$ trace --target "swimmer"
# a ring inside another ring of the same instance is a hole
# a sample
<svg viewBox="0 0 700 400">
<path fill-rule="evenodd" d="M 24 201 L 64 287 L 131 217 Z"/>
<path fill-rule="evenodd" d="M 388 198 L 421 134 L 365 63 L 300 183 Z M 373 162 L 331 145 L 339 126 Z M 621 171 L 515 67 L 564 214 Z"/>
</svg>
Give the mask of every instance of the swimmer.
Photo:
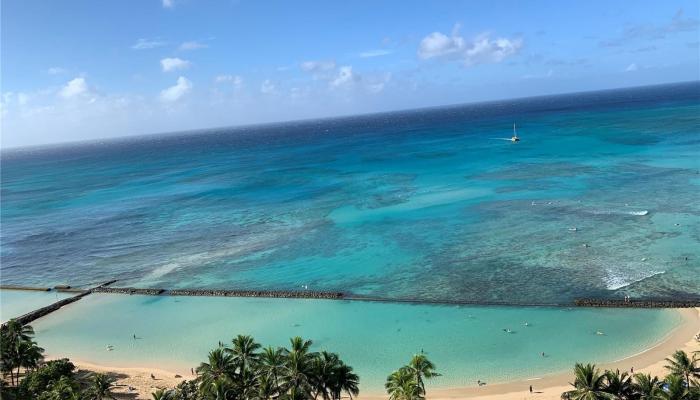
<svg viewBox="0 0 700 400">
<path fill-rule="evenodd" d="M 527 326 L 525 327 L 529 326 L 529 324 L 526 320 L 526 322 L 524 322 L 524 326 Z"/>
<path fill-rule="evenodd" d="M 596 335 L 601 335 L 601 336 L 605 335 L 605 333 L 599 330 L 597 332 L 596 330 Z"/>
</svg>

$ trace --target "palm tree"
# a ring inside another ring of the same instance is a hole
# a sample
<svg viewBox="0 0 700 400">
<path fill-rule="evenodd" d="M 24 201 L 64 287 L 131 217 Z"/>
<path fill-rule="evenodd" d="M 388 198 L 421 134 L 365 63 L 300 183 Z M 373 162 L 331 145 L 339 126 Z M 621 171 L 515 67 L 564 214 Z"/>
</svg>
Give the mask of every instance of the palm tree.
<svg viewBox="0 0 700 400">
<path fill-rule="evenodd" d="M 332 398 L 335 400 L 340 400 L 342 391 L 343 392 L 347 393 L 351 400 L 359 394 L 359 376 L 353 372 L 353 368 L 340 361 L 340 363 L 335 372 L 335 379 L 332 388 Z"/>
<path fill-rule="evenodd" d="M 298 336 L 290 339 L 291 346 L 291 350 L 285 350 L 288 352 L 294 351 L 308 353 L 314 341 L 308 340 L 304 340 Z"/>
<path fill-rule="evenodd" d="M 390 396 L 390 400 L 424 400 L 424 393 L 421 387 L 417 381 L 414 372 L 405 367 L 394 372 L 388 376 L 385 386 L 387 392 Z"/>
<path fill-rule="evenodd" d="M 227 391 L 231 389 L 232 385 L 232 378 L 235 374 L 235 364 L 233 358 L 226 349 L 222 347 L 218 347 L 210 352 L 208 356 L 208 363 L 201 363 L 196 370 L 200 380 L 200 390 L 207 396 L 219 399 Z"/>
<path fill-rule="evenodd" d="M 20 367 L 29 365 L 32 369 L 43 357 L 39 354 L 44 351 L 32 341 L 34 330 L 30 325 L 23 325 L 12 318 L 0 328 L 0 356 L 1 361 L 0 370 L 5 374 L 9 374 L 13 385 L 19 381 Z M 16 377 L 14 371 L 15 367 L 17 371 Z M 34 346 L 27 344 L 32 342 Z"/>
<path fill-rule="evenodd" d="M 33 341 L 23 341 L 18 344 L 16 352 L 16 357 L 18 372 L 19 376 L 19 368 L 24 366 L 25 371 L 32 370 L 38 367 L 40 363 L 44 358 L 43 355 L 44 349 L 40 347 Z"/>
<path fill-rule="evenodd" d="M 111 390 L 114 385 L 114 379 L 104 374 L 98 373 L 93 375 L 90 384 L 89 395 L 88 399 L 93 400 L 114 399 L 114 397 L 111 393 Z"/>
<path fill-rule="evenodd" d="M 310 362 L 312 358 L 307 353 L 292 351 L 287 356 L 287 360 L 282 378 L 283 383 L 282 386 L 284 392 L 288 391 L 292 392 L 296 395 L 302 393 L 307 394 L 310 398 L 310 390 L 311 390 L 309 381 L 310 369 Z"/>
<path fill-rule="evenodd" d="M 265 348 L 260 355 L 259 362 L 259 367 L 261 375 L 269 379 L 276 390 L 279 386 L 279 377 L 283 374 L 285 363 L 285 358 L 283 348 L 274 348 L 270 346 Z"/>
<path fill-rule="evenodd" d="M 239 335 L 232 340 L 233 348 L 229 349 L 225 349 L 231 356 L 238 370 L 238 383 L 240 387 L 241 394 L 243 398 L 247 398 L 248 392 L 254 384 L 254 378 L 253 369 L 259 358 L 257 350 L 261 348 L 260 344 L 256 343 L 252 337 L 248 335 Z"/>
<path fill-rule="evenodd" d="M 266 400 L 273 399 L 277 394 L 277 388 L 273 381 L 273 378 L 266 374 L 262 374 L 257 378 L 256 393 L 257 391 L 255 398 L 262 400 Z"/>
<path fill-rule="evenodd" d="M 672 354 L 672 358 L 666 358 L 666 360 L 669 364 L 665 368 L 669 370 L 672 375 L 677 375 L 683 377 L 686 385 L 690 386 L 691 382 L 691 378 L 700 378 L 700 367 L 698 364 L 697 354 L 694 354 L 691 359 L 688 354 L 681 350 L 679 350 Z"/>
<path fill-rule="evenodd" d="M 682 375 L 672 374 L 665 378 L 666 385 L 665 389 L 660 392 L 659 399 L 666 400 L 698 400 L 698 396 L 697 391 L 693 392 L 687 387 Z"/>
<path fill-rule="evenodd" d="M 416 381 L 421 388 L 424 394 L 426 392 L 424 379 L 428 379 L 439 376 L 441 375 L 435 371 L 435 365 L 422 353 L 413 356 L 407 367 L 415 377 Z"/>
<path fill-rule="evenodd" d="M 315 392 L 313 396 L 315 400 L 320 394 L 324 400 L 329 400 L 331 396 L 331 388 L 333 385 L 335 377 L 335 371 L 339 364 L 339 359 L 337 355 L 326 351 L 323 351 L 313 358 L 311 368 L 312 372 L 309 377 L 310 384 Z"/>
<path fill-rule="evenodd" d="M 615 371 L 605 371 L 605 391 L 619 399 L 625 399 L 630 397 L 633 392 L 631 377 L 626 372 L 620 373 L 619 369 Z"/>
<path fill-rule="evenodd" d="M 23 341 L 30 341 L 35 334 L 33 328 L 29 325 L 23 325 L 19 322 L 14 319 L 10 319 L 3 327 L 3 334 L 5 334 L 7 339 L 11 343 L 17 343 Z"/>
<path fill-rule="evenodd" d="M 584 365 L 577 363 L 574 369 L 575 381 L 571 384 L 575 389 L 570 391 L 564 392 L 560 398 L 570 400 L 595 400 L 614 399 L 614 395 L 610 394 L 605 391 L 605 375 L 601 375 L 599 371 L 595 366 L 590 364 Z"/>
<path fill-rule="evenodd" d="M 303 339 L 299 337 L 295 337 L 290 340 L 291 344 L 291 349 L 284 349 L 283 352 L 286 356 L 286 361 L 282 378 L 282 392 L 288 392 L 286 396 L 292 396 L 295 398 L 300 396 L 311 397 L 311 383 L 309 378 L 312 374 L 312 362 L 316 354 L 309 351 L 313 341 Z"/>
<path fill-rule="evenodd" d="M 79 388 L 76 382 L 72 379 L 66 376 L 61 376 L 58 380 L 50 383 L 47 389 L 38 395 L 37 400 L 80 400 L 81 398 Z"/>
<path fill-rule="evenodd" d="M 634 375 L 634 382 L 632 385 L 632 390 L 636 399 L 643 400 L 658 400 L 662 389 L 663 382 L 659 381 L 658 377 L 653 377 L 649 374 L 645 375 L 640 373 Z"/>
<path fill-rule="evenodd" d="M 43 359 L 43 354 L 44 349 L 38 346 L 34 341 L 28 340 L 24 340 L 20 337 L 14 337 L 20 342 L 9 343 L 4 340 L 2 342 L 2 365 L 0 368 L 5 373 L 9 373 L 11 378 L 11 384 L 19 383 L 19 378 L 22 366 L 25 368 L 25 372 L 37 368 Z M 16 374 L 14 371 L 16 368 Z"/>
</svg>

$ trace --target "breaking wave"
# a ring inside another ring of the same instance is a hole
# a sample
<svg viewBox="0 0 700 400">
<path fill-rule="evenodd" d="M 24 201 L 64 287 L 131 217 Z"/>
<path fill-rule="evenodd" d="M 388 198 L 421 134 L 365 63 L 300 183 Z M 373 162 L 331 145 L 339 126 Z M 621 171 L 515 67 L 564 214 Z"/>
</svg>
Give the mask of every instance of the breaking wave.
<svg viewBox="0 0 700 400">
<path fill-rule="evenodd" d="M 651 271 L 644 273 L 640 272 L 631 276 L 627 275 L 623 276 L 618 272 L 609 269 L 605 272 L 607 272 L 607 276 L 603 280 L 608 290 L 617 290 L 629 286 L 633 284 L 652 277 L 666 273 L 663 271 Z"/>
</svg>

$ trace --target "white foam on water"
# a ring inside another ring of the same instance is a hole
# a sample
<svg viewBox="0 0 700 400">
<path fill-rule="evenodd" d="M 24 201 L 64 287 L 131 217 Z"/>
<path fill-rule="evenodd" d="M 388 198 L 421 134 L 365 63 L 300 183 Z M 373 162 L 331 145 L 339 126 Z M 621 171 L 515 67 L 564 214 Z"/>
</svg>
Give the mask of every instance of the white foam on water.
<svg viewBox="0 0 700 400">
<path fill-rule="evenodd" d="M 181 269 L 200 266 L 215 260 L 230 258 L 235 256 L 248 255 L 251 253 L 265 249 L 280 237 L 289 233 L 283 230 L 273 230 L 260 235 L 253 235 L 244 239 L 240 239 L 234 244 L 222 249 L 214 251 L 207 251 L 198 253 L 179 256 L 172 260 L 155 268 L 149 273 L 143 277 L 143 281 L 157 281 L 164 276 Z"/>
<path fill-rule="evenodd" d="M 630 215 L 644 216 L 647 215 L 649 213 L 648 210 L 644 210 L 640 211 L 633 211 L 627 213 Z"/>
<path fill-rule="evenodd" d="M 606 269 L 606 275 L 603 279 L 608 290 L 617 290 L 631 285 L 635 283 L 651 277 L 665 273 L 665 271 L 648 271 L 644 272 L 640 271 L 624 271 L 620 270 Z"/>
<path fill-rule="evenodd" d="M 625 215 L 640 216 L 644 216 L 649 214 L 648 210 L 625 211 L 615 210 L 593 210 L 589 212 L 596 215 Z"/>
</svg>

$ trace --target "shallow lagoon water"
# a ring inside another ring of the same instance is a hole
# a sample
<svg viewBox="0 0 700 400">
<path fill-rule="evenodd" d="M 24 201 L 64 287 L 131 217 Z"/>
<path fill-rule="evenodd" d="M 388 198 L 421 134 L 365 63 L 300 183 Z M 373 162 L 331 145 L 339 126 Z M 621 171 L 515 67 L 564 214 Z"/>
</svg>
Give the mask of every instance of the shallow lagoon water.
<svg viewBox="0 0 700 400">
<path fill-rule="evenodd" d="M 63 293 L 52 291 L 40 291 L 0 290 L 0 322 L 4 322 L 12 318 L 18 317 L 26 313 L 53 303 L 68 297 L 74 296 L 76 294 Z"/>
<path fill-rule="evenodd" d="M 361 389 L 371 392 L 381 391 L 384 379 L 392 370 L 401 366 L 416 352 L 425 351 L 444 375 L 433 382 L 435 386 L 446 387 L 471 386 L 479 379 L 490 382 L 537 377 L 571 368 L 575 362 L 605 362 L 614 361 L 645 350 L 658 342 L 681 322 L 679 314 L 671 310 L 481 307 L 466 307 L 318 300 L 130 296 L 94 294 L 33 323 L 39 342 L 52 356 L 65 356 L 111 366 L 141 366 L 176 370 L 185 373 L 205 359 L 207 352 L 221 341 L 228 343 L 237 334 L 250 334 L 265 345 L 286 346 L 290 337 L 298 335 L 314 340 L 316 350 L 327 349 L 338 353 L 361 375 Z M 114 346 L 114 351 L 106 351 L 107 344 Z M 600 329 L 605 335 L 595 335 Z"/>
</svg>

